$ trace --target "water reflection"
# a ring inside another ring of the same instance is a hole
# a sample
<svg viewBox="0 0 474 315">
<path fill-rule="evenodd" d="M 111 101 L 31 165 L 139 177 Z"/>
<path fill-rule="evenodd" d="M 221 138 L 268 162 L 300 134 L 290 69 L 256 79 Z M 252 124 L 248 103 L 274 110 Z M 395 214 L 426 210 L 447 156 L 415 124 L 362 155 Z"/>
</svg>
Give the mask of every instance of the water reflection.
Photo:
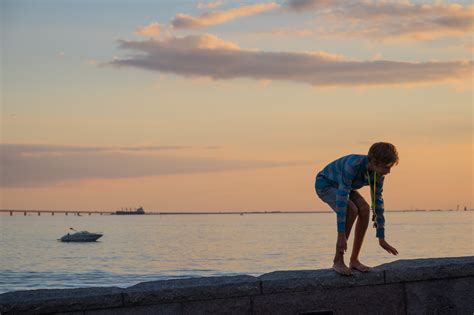
<svg viewBox="0 0 474 315">
<path fill-rule="evenodd" d="M 187 277 L 245 274 L 256 275 L 277 270 L 314 269 L 330 267 L 333 256 L 336 229 L 334 214 L 275 214 L 227 215 L 137 216 L 132 217 L 102 216 L 32 216 L 1 216 L 0 292 L 22 289 L 96 286 L 129 286 L 142 281 Z M 398 257 L 391 256 L 378 246 L 374 229 L 369 228 L 361 255 L 361 261 L 370 265 L 377 265 L 399 259 L 451 256 L 465 256 L 473 254 L 473 212 L 442 212 L 386 213 L 386 237 L 401 252 Z M 102 231 L 104 235 L 100 242 L 71 244 L 56 241 L 71 225 L 79 230 Z M 353 243 L 350 238 L 348 254 Z"/>
</svg>

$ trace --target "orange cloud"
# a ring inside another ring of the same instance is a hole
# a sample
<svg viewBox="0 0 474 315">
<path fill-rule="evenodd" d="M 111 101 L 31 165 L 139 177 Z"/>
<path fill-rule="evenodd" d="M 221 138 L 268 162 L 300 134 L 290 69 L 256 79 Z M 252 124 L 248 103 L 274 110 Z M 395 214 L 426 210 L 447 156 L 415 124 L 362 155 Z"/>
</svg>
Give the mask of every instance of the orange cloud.
<svg viewBox="0 0 474 315">
<path fill-rule="evenodd" d="M 259 80 L 283 80 L 309 84 L 320 87 L 337 86 L 351 86 L 412 85 L 452 81 L 460 81 L 470 78 L 474 63 L 470 61 L 431 62 L 413 62 L 382 60 L 356 61 L 347 59 L 342 56 L 321 52 L 298 53 L 290 52 L 266 52 L 240 49 L 237 45 L 222 40 L 214 36 L 208 35 L 202 36 L 194 35 L 180 38 L 169 38 L 161 40 L 137 41 L 120 41 L 122 48 L 141 53 L 127 58 L 113 60 L 105 64 L 117 67 L 132 67 L 193 77 L 208 77 L 216 80 L 221 79 L 248 78 Z"/>
<path fill-rule="evenodd" d="M 218 7 L 222 5 L 223 3 L 223 1 L 221 0 L 216 0 L 218 1 L 213 1 L 206 3 L 199 3 L 198 6 L 199 9 L 213 9 Z"/>
<path fill-rule="evenodd" d="M 287 28 L 285 28 L 277 27 L 279 28 L 275 28 L 268 32 L 255 32 L 251 35 L 258 36 L 267 36 L 286 37 L 297 37 L 301 38 L 308 37 L 314 35 L 314 30 L 310 29 Z"/>
<path fill-rule="evenodd" d="M 197 36 L 191 38 L 195 40 L 195 44 L 197 48 L 202 49 L 219 49 L 232 50 L 236 50 L 240 49 L 239 46 L 234 43 L 227 41 L 225 41 L 215 36 L 208 34 Z"/>
<path fill-rule="evenodd" d="M 170 24 L 176 29 L 187 29 L 202 28 L 213 25 L 220 24 L 230 21 L 237 18 L 242 17 L 254 15 L 260 13 L 278 8 L 280 6 L 275 3 L 263 3 L 261 4 L 257 4 L 239 7 L 225 11 L 206 13 L 198 17 L 194 17 L 189 15 L 180 13 L 175 16 Z"/>
<path fill-rule="evenodd" d="M 160 35 L 162 30 L 162 26 L 158 23 L 152 23 L 148 25 L 140 28 L 135 32 L 137 35 L 151 37 L 156 37 Z"/>
</svg>

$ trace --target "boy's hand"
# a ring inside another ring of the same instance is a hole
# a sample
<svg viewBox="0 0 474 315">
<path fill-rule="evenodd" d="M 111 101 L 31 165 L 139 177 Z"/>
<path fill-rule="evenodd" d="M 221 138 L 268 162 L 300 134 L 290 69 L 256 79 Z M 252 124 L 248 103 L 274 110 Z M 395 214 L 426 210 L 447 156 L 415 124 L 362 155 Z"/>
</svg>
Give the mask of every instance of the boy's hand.
<svg viewBox="0 0 474 315">
<path fill-rule="evenodd" d="M 389 253 L 394 255 L 398 255 L 398 251 L 396 249 L 386 242 L 384 238 L 379 238 L 379 245 Z"/>
<path fill-rule="evenodd" d="M 344 253 L 347 249 L 347 240 L 345 234 L 346 233 L 338 233 L 338 235 L 336 247 L 337 252 L 344 254 Z"/>
</svg>

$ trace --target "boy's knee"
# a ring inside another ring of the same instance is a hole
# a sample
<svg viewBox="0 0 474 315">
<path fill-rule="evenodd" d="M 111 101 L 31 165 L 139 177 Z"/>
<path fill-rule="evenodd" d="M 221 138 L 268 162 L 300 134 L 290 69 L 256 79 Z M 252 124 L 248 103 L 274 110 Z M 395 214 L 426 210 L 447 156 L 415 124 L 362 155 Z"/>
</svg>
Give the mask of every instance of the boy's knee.
<svg viewBox="0 0 474 315">
<path fill-rule="evenodd" d="M 352 217 L 356 217 L 359 213 L 359 212 L 358 208 L 354 205 L 353 204 L 349 204 L 347 208 L 347 215 Z"/>
</svg>

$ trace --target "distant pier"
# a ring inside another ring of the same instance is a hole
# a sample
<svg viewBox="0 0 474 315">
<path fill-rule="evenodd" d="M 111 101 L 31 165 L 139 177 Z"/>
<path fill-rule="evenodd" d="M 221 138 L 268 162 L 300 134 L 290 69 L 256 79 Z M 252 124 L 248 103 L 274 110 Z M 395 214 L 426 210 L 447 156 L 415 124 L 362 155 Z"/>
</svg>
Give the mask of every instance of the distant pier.
<svg viewBox="0 0 474 315">
<path fill-rule="evenodd" d="M 11 217 L 12 216 L 17 213 L 19 214 L 23 213 L 24 216 L 27 216 L 29 214 L 37 214 L 37 216 L 41 216 L 41 214 L 50 214 L 53 216 L 56 214 L 65 214 L 66 216 L 70 215 L 77 216 L 97 214 L 98 215 L 109 215 L 115 213 L 112 211 L 88 211 L 80 210 L 82 211 L 64 210 L 16 210 L 0 209 L 0 213 L 9 213 Z"/>
</svg>

